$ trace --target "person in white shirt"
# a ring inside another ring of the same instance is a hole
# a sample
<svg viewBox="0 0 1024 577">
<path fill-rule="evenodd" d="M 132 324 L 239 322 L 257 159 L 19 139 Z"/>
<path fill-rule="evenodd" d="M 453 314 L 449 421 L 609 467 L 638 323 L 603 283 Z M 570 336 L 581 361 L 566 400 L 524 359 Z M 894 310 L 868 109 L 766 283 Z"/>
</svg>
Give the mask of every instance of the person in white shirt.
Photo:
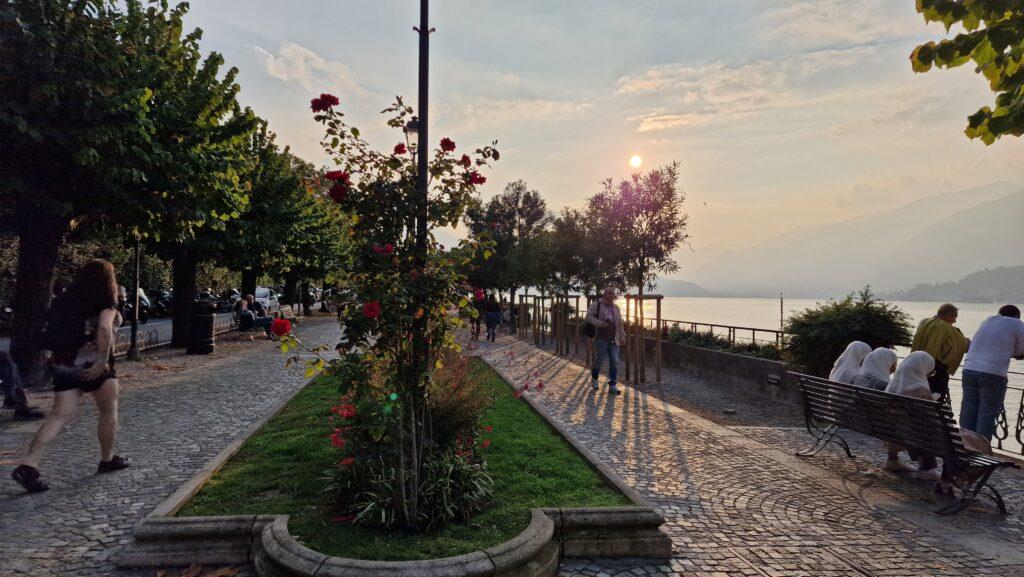
<svg viewBox="0 0 1024 577">
<path fill-rule="evenodd" d="M 1024 323 L 1020 319 L 1020 309 L 1013 305 L 1005 305 L 999 309 L 999 314 L 984 320 L 974 337 L 964 365 L 963 380 L 963 400 L 960 413 L 960 428 L 976 432 L 990 441 L 995 431 L 996 420 L 1003 406 L 1008 383 L 1007 375 L 1011 357 L 1024 361 Z"/>
</svg>

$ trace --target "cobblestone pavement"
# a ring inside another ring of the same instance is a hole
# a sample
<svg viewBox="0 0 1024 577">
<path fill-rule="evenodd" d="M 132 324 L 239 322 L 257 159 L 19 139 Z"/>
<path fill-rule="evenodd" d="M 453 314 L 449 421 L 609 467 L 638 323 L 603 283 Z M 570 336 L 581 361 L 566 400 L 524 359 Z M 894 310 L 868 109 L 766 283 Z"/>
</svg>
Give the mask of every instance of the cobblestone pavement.
<svg viewBox="0 0 1024 577">
<path fill-rule="evenodd" d="M 792 427 L 723 426 L 626 386 L 620 398 L 589 388 L 589 376 L 582 367 L 505 336 L 496 345 L 480 344 L 476 350 L 516 387 L 544 381 L 544 390 L 529 392 L 546 412 L 566 425 L 570 431 L 666 517 L 665 531 L 672 537 L 676 551 L 672 560 L 569 560 L 562 565 L 562 577 L 639 575 L 888 577 L 909 576 L 1024 576 L 1024 518 L 1024 476 L 1001 472 L 995 482 L 1003 490 L 1012 514 L 1004 518 L 986 501 L 952 518 L 934 516 L 935 500 L 926 486 L 877 470 L 882 454 L 876 440 L 850 435 L 858 459 L 848 460 L 832 452 L 804 461 L 792 453 L 809 445 L 807 435 Z"/>
<path fill-rule="evenodd" d="M 98 459 L 95 410 L 91 402 L 84 402 L 79 417 L 51 447 L 40 467 L 52 490 L 38 495 L 26 495 L 9 477 L 15 460 L 39 424 L 0 422 L 0 577 L 58 575 L 66 576 L 129 575 L 154 575 L 153 571 L 130 573 L 116 572 L 108 559 L 130 540 L 133 525 L 198 471 L 210 459 L 277 402 L 304 384 L 302 368 L 284 369 L 284 358 L 273 342 L 228 337 L 213 357 L 187 357 L 178 353 L 161 352 L 147 363 L 119 363 L 118 370 L 123 376 L 118 451 L 133 459 L 130 469 L 106 475 L 94 475 Z M 330 319 L 316 319 L 296 329 L 299 336 L 312 343 L 332 342 L 339 329 Z"/>
</svg>

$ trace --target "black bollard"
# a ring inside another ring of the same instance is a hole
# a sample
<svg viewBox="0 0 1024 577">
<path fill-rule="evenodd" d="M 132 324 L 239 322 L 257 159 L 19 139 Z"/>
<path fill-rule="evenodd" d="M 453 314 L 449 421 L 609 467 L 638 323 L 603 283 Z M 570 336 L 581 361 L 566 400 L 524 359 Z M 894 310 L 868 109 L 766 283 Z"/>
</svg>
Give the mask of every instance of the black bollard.
<svg viewBox="0 0 1024 577">
<path fill-rule="evenodd" d="M 212 354 L 215 348 L 214 329 L 214 314 L 217 306 L 212 302 L 207 300 L 195 301 L 192 306 L 189 330 L 189 338 L 186 350 L 188 354 Z"/>
</svg>

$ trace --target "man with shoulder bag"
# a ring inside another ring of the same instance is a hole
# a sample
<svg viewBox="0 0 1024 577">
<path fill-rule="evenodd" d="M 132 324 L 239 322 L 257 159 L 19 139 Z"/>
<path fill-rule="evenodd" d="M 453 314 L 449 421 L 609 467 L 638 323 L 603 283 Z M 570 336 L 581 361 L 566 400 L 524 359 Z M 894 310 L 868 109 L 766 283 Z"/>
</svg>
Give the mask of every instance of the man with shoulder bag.
<svg viewBox="0 0 1024 577">
<path fill-rule="evenodd" d="M 609 367 L 608 393 L 612 395 L 619 395 L 620 391 L 617 386 L 617 378 L 620 347 L 625 340 L 625 335 L 619 307 L 615 303 L 616 294 L 613 288 L 605 288 L 600 299 L 593 303 L 588 310 L 585 321 L 591 326 L 584 329 L 584 333 L 593 334 L 596 353 L 594 363 L 591 369 L 592 380 L 591 385 L 594 390 L 598 389 L 598 377 L 602 366 L 607 358 Z"/>
</svg>

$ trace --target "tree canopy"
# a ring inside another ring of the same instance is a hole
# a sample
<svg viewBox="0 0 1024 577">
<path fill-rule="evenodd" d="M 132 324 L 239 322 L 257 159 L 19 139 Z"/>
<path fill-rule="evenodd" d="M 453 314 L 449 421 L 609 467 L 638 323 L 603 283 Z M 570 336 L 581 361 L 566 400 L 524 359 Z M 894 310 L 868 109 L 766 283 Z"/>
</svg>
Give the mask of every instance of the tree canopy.
<svg viewBox="0 0 1024 577">
<path fill-rule="evenodd" d="M 1024 131 L 1024 8 L 1023 2 L 1000 0 L 917 0 L 917 9 L 927 22 L 942 22 L 948 31 L 956 24 L 960 24 L 965 31 L 950 39 L 928 42 L 915 48 L 910 58 L 915 72 L 926 72 L 934 66 L 952 69 L 973 60 L 977 72 L 985 76 L 996 96 L 994 107 L 984 106 L 968 117 L 968 125 L 964 133 L 971 139 L 979 139 L 988 146 L 1004 135 L 1020 136 Z"/>
</svg>

